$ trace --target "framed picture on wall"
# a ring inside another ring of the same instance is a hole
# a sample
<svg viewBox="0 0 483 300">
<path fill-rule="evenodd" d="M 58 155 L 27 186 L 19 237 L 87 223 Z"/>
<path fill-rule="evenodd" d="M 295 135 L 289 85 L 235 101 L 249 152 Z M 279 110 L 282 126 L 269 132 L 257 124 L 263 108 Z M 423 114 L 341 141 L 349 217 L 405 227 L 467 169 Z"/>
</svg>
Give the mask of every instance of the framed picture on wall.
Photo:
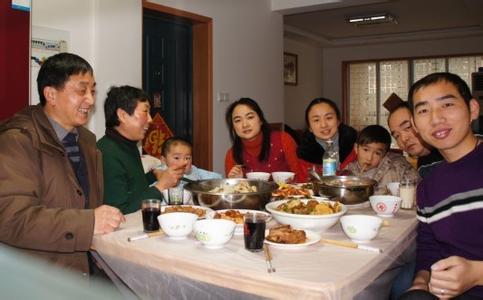
<svg viewBox="0 0 483 300">
<path fill-rule="evenodd" d="M 292 53 L 284 52 L 284 81 L 285 85 L 297 85 L 298 77 L 298 68 L 297 55 Z"/>
</svg>

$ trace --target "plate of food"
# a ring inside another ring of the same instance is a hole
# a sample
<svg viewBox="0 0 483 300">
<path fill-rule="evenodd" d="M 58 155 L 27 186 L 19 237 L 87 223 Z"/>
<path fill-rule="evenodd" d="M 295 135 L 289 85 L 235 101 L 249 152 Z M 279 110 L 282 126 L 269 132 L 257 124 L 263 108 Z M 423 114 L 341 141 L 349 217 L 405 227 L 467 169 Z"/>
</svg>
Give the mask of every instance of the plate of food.
<svg viewBox="0 0 483 300">
<path fill-rule="evenodd" d="M 161 214 L 173 212 L 182 212 L 193 213 L 197 215 L 198 215 L 198 219 L 209 218 L 210 215 L 213 214 L 213 210 L 210 208 L 201 206 L 189 205 L 168 205 L 166 206 L 162 206 L 161 209 Z"/>
<path fill-rule="evenodd" d="M 235 235 L 242 235 L 243 233 L 244 215 L 248 213 L 255 213 L 264 215 L 266 218 L 266 222 L 270 221 L 272 217 L 271 214 L 263 211 L 254 210 L 246 209 L 227 209 L 223 210 L 218 210 L 209 214 L 215 219 L 225 219 L 230 220 L 236 223 Z"/>
<path fill-rule="evenodd" d="M 273 227 L 269 230 L 264 242 L 277 248 L 294 249 L 302 248 L 316 243 L 320 241 L 321 237 L 318 233 L 313 231 L 300 229 L 295 229 L 288 225 L 280 225 Z"/>
<path fill-rule="evenodd" d="M 272 192 L 272 198 L 276 199 L 299 198 L 311 198 L 313 195 L 313 191 L 306 185 L 296 184 L 292 184 L 280 183 L 278 189 Z"/>
</svg>

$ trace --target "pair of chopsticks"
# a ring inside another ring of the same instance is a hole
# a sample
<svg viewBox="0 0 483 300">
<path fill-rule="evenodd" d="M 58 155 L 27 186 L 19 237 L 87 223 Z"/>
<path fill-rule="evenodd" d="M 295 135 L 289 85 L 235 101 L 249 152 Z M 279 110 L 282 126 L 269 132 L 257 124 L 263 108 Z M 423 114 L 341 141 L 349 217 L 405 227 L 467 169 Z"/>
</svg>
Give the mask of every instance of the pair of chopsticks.
<svg viewBox="0 0 483 300">
<path fill-rule="evenodd" d="M 158 231 L 153 232 L 149 233 L 146 233 L 139 235 L 131 237 L 128 237 L 128 242 L 132 242 L 138 240 L 147 239 L 153 237 L 161 236 L 164 235 L 164 232 L 160 230 Z"/>
<path fill-rule="evenodd" d="M 268 245 L 264 243 L 263 248 L 265 256 L 266 263 L 267 265 L 267 272 L 270 273 L 275 272 L 276 270 L 272 265 L 271 260 L 272 262 L 272 258 L 270 250 Z"/>
<path fill-rule="evenodd" d="M 343 241 L 327 239 L 320 240 L 324 243 L 344 247 L 358 249 L 374 252 L 378 253 L 382 253 L 383 251 L 382 249 L 374 247 L 363 245 L 348 241 Z"/>
</svg>

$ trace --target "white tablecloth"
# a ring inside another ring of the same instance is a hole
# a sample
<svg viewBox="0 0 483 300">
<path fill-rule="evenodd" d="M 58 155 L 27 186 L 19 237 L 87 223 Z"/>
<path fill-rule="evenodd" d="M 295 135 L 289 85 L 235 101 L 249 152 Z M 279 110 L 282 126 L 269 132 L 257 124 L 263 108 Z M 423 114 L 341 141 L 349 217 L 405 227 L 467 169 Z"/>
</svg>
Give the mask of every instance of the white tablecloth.
<svg viewBox="0 0 483 300">
<path fill-rule="evenodd" d="M 185 240 L 172 240 L 167 237 L 159 237 L 131 242 L 126 241 L 128 237 L 142 234 L 142 220 L 140 211 L 126 216 L 127 222 L 121 226 L 120 230 L 110 234 L 94 237 L 93 247 L 116 275 L 138 295 L 143 298 L 164 298 L 205 299 L 228 298 L 232 299 L 268 297 L 272 298 L 323 299 L 350 299 L 365 288 L 387 269 L 414 240 L 417 222 L 414 211 L 400 210 L 395 217 L 388 219 L 389 225 L 382 227 L 377 237 L 367 245 L 384 249 L 383 254 L 319 243 L 302 249 L 279 249 L 272 246 L 273 265 L 276 269 L 275 273 L 267 273 L 263 252 L 253 253 L 244 249 L 242 236 L 235 236 L 223 249 L 207 249 L 192 236 Z M 327 239 L 348 240 L 338 223 L 320 236 Z M 355 210 L 349 210 L 348 214 L 375 214 L 368 208 Z"/>
</svg>

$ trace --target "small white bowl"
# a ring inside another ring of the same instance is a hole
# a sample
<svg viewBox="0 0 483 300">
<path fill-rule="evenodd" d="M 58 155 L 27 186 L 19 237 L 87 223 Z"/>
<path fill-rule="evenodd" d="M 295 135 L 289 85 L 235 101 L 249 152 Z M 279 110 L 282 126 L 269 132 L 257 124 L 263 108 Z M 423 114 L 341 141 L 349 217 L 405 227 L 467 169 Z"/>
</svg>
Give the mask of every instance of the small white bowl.
<svg viewBox="0 0 483 300">
<path fill-rule="evenodd" d="M 374 216 L 362 215 L 349 215 L 343 216 L 340 219 L 341 226 L 344 232 L 353 242 L 360 243 L 364 243 L 368 242 L 376 237 L 380 228 L 382 224 L 382 219 L 378 217 Z"/>
<path fill-rule="evenodd" d="M 232 221 L 228 220 L 220 219 L 203 219 L 205 220 L 200 220 L 195 223 L 194 228 L 196 239 L 200 241 L 205 247 L 211 249 L 215 249 L 222 248 L 232 237 L 235 231 L 236 223 Z"/>
<path fill-rule="evenodd" d="M 266 172 L 248 172 L 250 173 L 246 173 L 246 178 L 250 180 L 257 180 L 268 181 L 270 177 L 271 174 Z"/>
<path fill-rule="evenodd" d="M 391 195 L 395 196 L 399 196 L 399 187 L 400 183 L 398 182 L 390 182 L 386 184 L 387 189 L 388 189 L 391 194 Z"/>
<path fill-rule="evenodd" d="M 372 208 L 378 216 L 385 217 L 392 217 L 396 214 L 400 207 L 401 203 L 401 198 L 396 196 L 386 195 L 375 195 L 368 197 Z"/>
<path fill-rule="evenodd" d="M 165 213 L 158 216 L 158 221 L 162 230 L 169 238 L 174 239 L 185 239 L 193 230 L 193 224 L 199 217 L 195 214 L 191 213 L 177 212 L 171 213 Z"/>
<path fill-rule="evenodd" d="M 272 172 L 271 174 L 274 182 L 279 184 L 280 183 L 286 183 L 293 180 L 295 173 L 291 172 Z"/>
</svg>

